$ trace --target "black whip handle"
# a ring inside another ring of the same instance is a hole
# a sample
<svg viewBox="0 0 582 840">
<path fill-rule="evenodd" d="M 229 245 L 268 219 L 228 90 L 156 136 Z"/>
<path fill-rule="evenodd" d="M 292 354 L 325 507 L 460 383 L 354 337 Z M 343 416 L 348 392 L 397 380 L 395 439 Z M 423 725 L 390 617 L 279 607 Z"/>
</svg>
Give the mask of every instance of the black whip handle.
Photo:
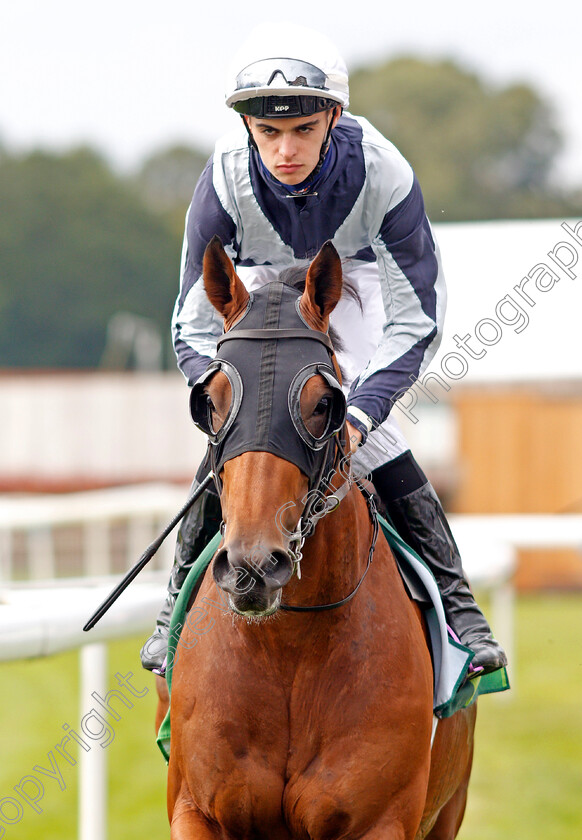
<svg viewBox="0 0 582 840">
<path fill-rule="evenodd" d="M 192 494 L 181 509 L 163 531 L 150 545 L 144 552 L 140 558 L 111 592 L 90 618 L 83 628 L 84 632 L 92 629 L 105 614 L 122 593 L 147 564 L 155 554 L 167 536 L 181 520 L 199 497 L 215 478 L 212 470 Z"/>
</svg>

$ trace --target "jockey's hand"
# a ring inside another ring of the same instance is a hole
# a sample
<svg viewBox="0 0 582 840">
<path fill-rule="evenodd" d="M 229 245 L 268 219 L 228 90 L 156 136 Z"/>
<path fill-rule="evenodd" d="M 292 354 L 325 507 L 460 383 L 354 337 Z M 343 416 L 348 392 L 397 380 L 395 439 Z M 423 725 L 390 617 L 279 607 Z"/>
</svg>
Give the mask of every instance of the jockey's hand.
<svg viewBox="0 0 582 840">
<path fill-rule="evenodd" d="M 350 448 L 352 453 L 354 453 L 358 447 L 362 439 L 362 435 L 361 432 L 351 425 L 349 421 L 346 422 L 347 427 L 348 435 L 350 442 Z"/>
</svg>

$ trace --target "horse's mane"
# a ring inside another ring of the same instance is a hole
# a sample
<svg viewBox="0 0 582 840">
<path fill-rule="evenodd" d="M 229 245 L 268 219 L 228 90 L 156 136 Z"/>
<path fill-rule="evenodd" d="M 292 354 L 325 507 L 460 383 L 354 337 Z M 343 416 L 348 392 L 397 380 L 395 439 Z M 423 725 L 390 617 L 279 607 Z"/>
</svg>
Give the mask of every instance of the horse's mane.
<svg viewBox="0 0 582 840">
<path fill-rule="evenodd" d="M 309 265 L 304 266 L 295 266 L 287 268 L 280 272 L 278 279 L 285 284 L 303 293 L 305 287 L 306 277 Z M 360 311 L 364 311 L 361 298 L 355 286 L 348 280 L 344 276 L 342 290 L 342 297 L 349 297 L 356 301 Z M 330 324 L 329 331 L 329 335 L 336 352 L 345 350 L 345 346 L 341 337 L 337 331 Z M 344 375 L 344 371 L 342 371 L 342 378 Z"/>
</svg>

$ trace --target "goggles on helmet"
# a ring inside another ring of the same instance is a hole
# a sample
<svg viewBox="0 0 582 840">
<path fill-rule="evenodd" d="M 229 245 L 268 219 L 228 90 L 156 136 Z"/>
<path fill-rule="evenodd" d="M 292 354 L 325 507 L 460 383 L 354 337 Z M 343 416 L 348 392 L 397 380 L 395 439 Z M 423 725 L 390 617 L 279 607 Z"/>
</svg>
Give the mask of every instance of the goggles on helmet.
<svg viewBox="0 0 582 840">
<path fill-rule="evenodd" d="M 292 87 L 299 86 L 319 89 L 325 91 L 328 87 L 326 74 L 319 68 L 307 62 L 295 59 L 283 58 L 261 60 L 253 63 L 244 68 L 236 77 L 236 90 L 246 90 L 250 88 L 279 87 Z"/>
<path fill-rule="evenodd" d="M 278 117 L 296 117 L 307 116 L 330 109 L 338 105 L 343 107 L 347 101 L 347 87 L 345 92 L 336 89 L 338 80 L 334 77 L 330 77 L 319 67 L 303 60 L 279 57 L 260 60 L 247 65 L 236 75 L 234 90 L 226 99 L 226 104 L 240 113 L 248 116 L 269 118 Z"/>
</svg>

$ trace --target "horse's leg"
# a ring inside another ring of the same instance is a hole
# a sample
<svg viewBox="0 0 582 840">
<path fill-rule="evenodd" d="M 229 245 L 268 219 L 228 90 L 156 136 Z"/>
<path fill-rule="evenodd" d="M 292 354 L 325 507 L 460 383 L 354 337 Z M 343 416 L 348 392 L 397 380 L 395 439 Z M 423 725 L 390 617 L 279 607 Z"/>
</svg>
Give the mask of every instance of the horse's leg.
<svg viewBox="0 0 582 840">
<path fill-rule="evenodd" d="M 451 799 L 441 811 L 433 828 L 426 837 L 426 840 L 454 840 L 458 833 L 464 816 L 467 798 L 468 777 L 466 786 L 459 788 Z"/>
<path fill-rule="evenodd" d="M 459 832 L 465 812 L 467 800 L 468 790 L 472 766 L 472 749 L 471 755 L 463 778 L 455 793 L 441 810 L 433 827 L 426 837 L 426 840 L 454 840 Z"/>
<path fill-rule="evenodd" d="M 418 828 L 422 813 L 422 804 L 426 790 L 426 777 L 420 774 L 415 782 L 407 786 L 406 790 L 401 792 L 394 798 L 388 811 L 384 813 L 374 826 L 358 836 L 359 840 L 416 840 Z"/>
<path fill-rule="evenodd" d="M 360 840 L 410 840 L 415 840 L 406 830 L 403 824 L 399 822 L 393 822 L 387 825 L 383 822 L 363 834 L 358 836 Z"/>
<path fill-rule="evenodd" d="M 171 823 L 171 831 L 170 836 L 171 840 L 217 840 L 222 837 L 221 831 L 218 826 L 212 826 L 199 812 L 185 804 L 183 808 L 180 808 L 180 803 L 177 803 Z"/>
<path fill-rule="evenodd" d="M 171 840 L 218 840 L 221 836 L 219 828 L 208 821 L 193 802 L 191 795 L 179 769 L 170 761 L 168 776 L 167 796 L 168 814 L 171 829 L 170 836 Z"/>
<path fill-rule="evenodd" d="M 477 703 L 467 709 L 459 711 L 452 717 L 439 722 L 433 753 L 433 763 L 425 812 L 420 836 L 429 840 L 454 840 L 459 832 L 464 815 L 473 760 L 474 744 L 474 732 L 477 710 Z"/>
<path fill-rule="evenodd" d="M 169 695 L 166 680 L 162 677 L 156 675 L 156 688 L 158 696 L 158 702 L 155 719 L 156 735 L 167 712 L 169 704 Z"/>
</svg>

